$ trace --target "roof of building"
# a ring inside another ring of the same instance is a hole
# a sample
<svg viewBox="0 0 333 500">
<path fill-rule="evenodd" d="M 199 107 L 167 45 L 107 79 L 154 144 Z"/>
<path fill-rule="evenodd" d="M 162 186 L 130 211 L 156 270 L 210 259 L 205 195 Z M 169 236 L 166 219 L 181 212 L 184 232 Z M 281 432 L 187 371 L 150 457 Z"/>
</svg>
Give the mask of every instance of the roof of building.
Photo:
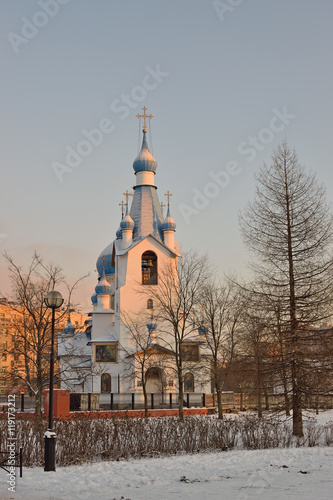
<svg viewBox="0 0 333 500">
<path fill-rule="evenodd" d="M 150 237 L 174 255 L 178 257 L 181 257 L 181 252 L 178 244 L 175 240 L 175 243 L 174 250 L 172 250 L 168 247 L 161 241 L 158 239 L 152 234 L 148 234 L 145 238 L 142 238 L 134 242 L 133 242 L 131 246 L 125 249 L 122 248 L 122 245 L 121 240 L 116 240 L 115 243 L 116 256 L 124 255 L 131 249 L 135 246 L 139 244 L 143 239 Z"/>
<path fill-rule="evenodd" d="M 90 339 L 90 333 L 81 331 L 80 332 L 76 332 L 72 338 L 72 344 L 68 342 L 68 334 L 63 332 L 59 332 L 57 336 L 57 341 L 58 355 L 61 356 L 65 355 L 86 356 L 91 356 L 91 347 L 89 347 L 88 343 Z"/>
<path fill-rule="evenodd" d="M 135 186 L 135 190 L 130 212 L 131 217 L 134 222 L 133 241 L 137 241 L 142 239 L 151 234 L 160 241 L 163 242 L 162 228 L 163 218 L 160 204 L 157 195 L 155 186 L 147 185 Z"/>
</svg>

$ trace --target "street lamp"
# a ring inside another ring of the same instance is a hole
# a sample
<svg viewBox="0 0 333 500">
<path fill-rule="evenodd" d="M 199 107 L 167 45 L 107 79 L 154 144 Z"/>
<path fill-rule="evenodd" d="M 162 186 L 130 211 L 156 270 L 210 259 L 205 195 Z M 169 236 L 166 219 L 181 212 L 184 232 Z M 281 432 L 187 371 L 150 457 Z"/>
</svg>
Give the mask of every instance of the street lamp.
<svg viewBox="0 0 333 500">
<path fill-rule="evenodd" d="M 55 313 L 55 309 L 60 308 L 64 301 L 62 295 L 58 292 L 53 290 L 48 293 L 44 299 L 44 301 L 47 307 L 52 309 L 52 325 L 51 342 L 50 365 L 49 394 L 49 403 L 48 430 L 44 433 L 45 445 L 45 462 L 44 471 L 55 471 L 55 453 L 56 435 L 53 431 L 53 396 L 54 374 L 54 335 Z"/>
</svg>

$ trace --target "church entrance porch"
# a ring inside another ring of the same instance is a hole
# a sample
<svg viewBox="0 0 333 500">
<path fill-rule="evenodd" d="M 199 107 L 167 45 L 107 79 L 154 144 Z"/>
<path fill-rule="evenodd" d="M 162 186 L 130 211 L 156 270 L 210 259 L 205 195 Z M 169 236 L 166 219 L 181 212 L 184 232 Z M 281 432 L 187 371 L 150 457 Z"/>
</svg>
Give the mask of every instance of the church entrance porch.
<svg viewBox="0 0 333 500">
<path fill-rule="evenodd" d="M 157 367 L 150 367 L 147 371 L 145 376 L 146 378 L 146 390 L 148 394 L 153 393 L 162 393 L 164 388 L 163 379 L 163 371 L 161 368 Z"/>
</svg>

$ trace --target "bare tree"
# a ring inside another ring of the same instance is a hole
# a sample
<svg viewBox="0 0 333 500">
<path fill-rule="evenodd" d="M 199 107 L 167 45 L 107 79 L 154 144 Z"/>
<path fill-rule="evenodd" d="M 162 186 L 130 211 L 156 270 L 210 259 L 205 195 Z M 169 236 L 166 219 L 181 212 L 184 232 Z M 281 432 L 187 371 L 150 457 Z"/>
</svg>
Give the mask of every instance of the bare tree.
<svg viewBox="0 0 333 500">
<path fill-rule="evenodd" d="M 148 407 L 147 376 L 150 369 L 159 369 L 161 374 L 170 366 L 169 360 L 173 357 L 173 352 L 159 345 L 156 335 L 156 324 L 153 315 L 149 318 L 146 311 L 142 311 L 134 317 L 123 313 L 122 317 L 122 321 L 128 333 L 128 346 L 120 346 L 128 362 L 129 377 L 139 384 L 142 389 L 144 400 L 144 405 L 145 417 L 148 417 Z M 166 382 L 161 378 L 161 390 L 162 394 Z"/>
<path fill-rule="evenodd" d="M 256 277 L 256 282 L 260 284 L 260 289 L 252 292 L 268 294 L 272 303 L 276 299 L 280 304 L 281 323 L 288 339 L 290 350 L 288 354 L 291 374 L 293 423 L 293 433 L 298 436 L 303 436 L 302 411 L 302 381 L 300 375 L 301 351 L 300 326 L 312 325 L 330 316 L 332 311 L 332 264 L 331 247 L 333 232 L 333 222 L 330 208 L 327 204 L 324 187 L 318 184 L 315 175 L 308 172 L 300 165 L 295 152 L 289 149 L 288 144 L 284 142 L 274 150 L 271 165 L 264 165 L 256 177 L 256 193 L 254 201 L 250 203 L 240 218 L 241 228 L 245 243 L 257 258 L 251 265 Z"/>
<path fill-rule="evenodd" d="M 12 299 L 10 307 L 16 314 L 15 326 L 16 330 L 14 348 L 17 355 L 23 357 L 23 366 L 19 371 L 16 366 L 8 373 L 9 377 L 15 377 L 25 383 L 36 398 L 35 407 L 36 414 L 40 415 L 41 409 L 42 390 L 49 378 L 49 358 L 51 338 L 51 313 L 44 303 L 44 299 L 48 292 L 59 286 L 66 289 L 68 296 L 65 303 L 70 304 L 72 294 L 79 280 L 72 286 L 66 285 L 61 269 L 53 264 L 45 265 L 36 251 L 26 272 L 8 254 L 4 253 L 4 257 L 9 265 L 9 270 L 12 289 Z M 67 312 L 66 307 L 56 315 L 56 325 L 62 323 Z"/>
<path fill-rule="evenodd" d="M 223 419 L 222 402 L 222 394 L 223 388 L 236 353 L 236 348 L 238 340 L 239 328 L 243 301 L 238 289 L 229 281 L 225 286 L 210 280 L 202 291 L 202 317 L 203 327 L 206 332 L 206 340 L 211 358 L 211 376 L 217 396 L 219 418 Z"/>
<path fill-rule="evenodd" d="M 174 353 L 174 359 L 177 376 L 179 396 L 179 419 L 183 421 L 184 381 L 184 362 L 193 370 L 195 365 L 199 365 L 200 361 L 199 350 L 200 346 L 194 344 L 191 353 L 187 345 L 197 331 L 198 326 L 193 323 L 194 310 L 200 310 L 203 289 L 211 273 L 211 269 L 205 256 L 199 258 L 193 251 L 184 254 L 178 265 L 173 260 L 160 271 L 158 277 L 158 286 L 146 286 L 145 293 L 154 300 L 154 310 L 158 322 L 160 335 Z"/>
</svg>

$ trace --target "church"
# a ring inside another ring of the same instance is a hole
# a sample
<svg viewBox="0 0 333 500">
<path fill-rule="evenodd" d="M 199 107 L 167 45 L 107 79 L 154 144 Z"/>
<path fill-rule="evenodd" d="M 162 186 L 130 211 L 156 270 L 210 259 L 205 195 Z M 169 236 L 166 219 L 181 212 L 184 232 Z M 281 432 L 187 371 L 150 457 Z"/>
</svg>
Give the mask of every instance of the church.
<svg viewBox="0 0 333 500">
<path fill-rule="evenodd" d="M 114 239 L 99 255 L 96 265 L 99 278 L 92 298 L 92 310 L 86 331 L 76 332 L 69 319 L 63 332 L 58 333 L 58 356 L 60 360 L 60 372 L 61 388 L 78 393 L 92 393 L 98 395 L 100 405 L 108 405 L 111 393 L 123 397 L 134 393 L 137 402 L 143 399 L 143 381 L 148 394 L 162 395 L 178 393 L 172 334 L 160 329 L 154 308 L 154 293 L 151 297 L 148 292 L 158 290 L 160 274 L 170 268 L 177 269 L 177 263 L 182 254 L 175 238 L 176 225 L 170 214 L 170 192 L 166 193 L 167 207 L 159 201 L 155 179 L 157 163 L 149 150 L 147 136 L 147 125 L 152 116 L 146 114 L 147 107 L 143 107 L 143 114 L 136 115 L 143 124 L 141 149 L 133 164 L 136 181 L 133 193 L 125 192 L 126 203 L 122 203 L 122 218 Z M 207 368 L 209 362 L 205 352 L 205 335 L 201 328 L 193 329 L 184 347 L 184 392 L 199 397 L 205 392 L 211 393 L 210 379 Z M 162 208 L 166 208 L 165 217 Z"/>
</svg>

